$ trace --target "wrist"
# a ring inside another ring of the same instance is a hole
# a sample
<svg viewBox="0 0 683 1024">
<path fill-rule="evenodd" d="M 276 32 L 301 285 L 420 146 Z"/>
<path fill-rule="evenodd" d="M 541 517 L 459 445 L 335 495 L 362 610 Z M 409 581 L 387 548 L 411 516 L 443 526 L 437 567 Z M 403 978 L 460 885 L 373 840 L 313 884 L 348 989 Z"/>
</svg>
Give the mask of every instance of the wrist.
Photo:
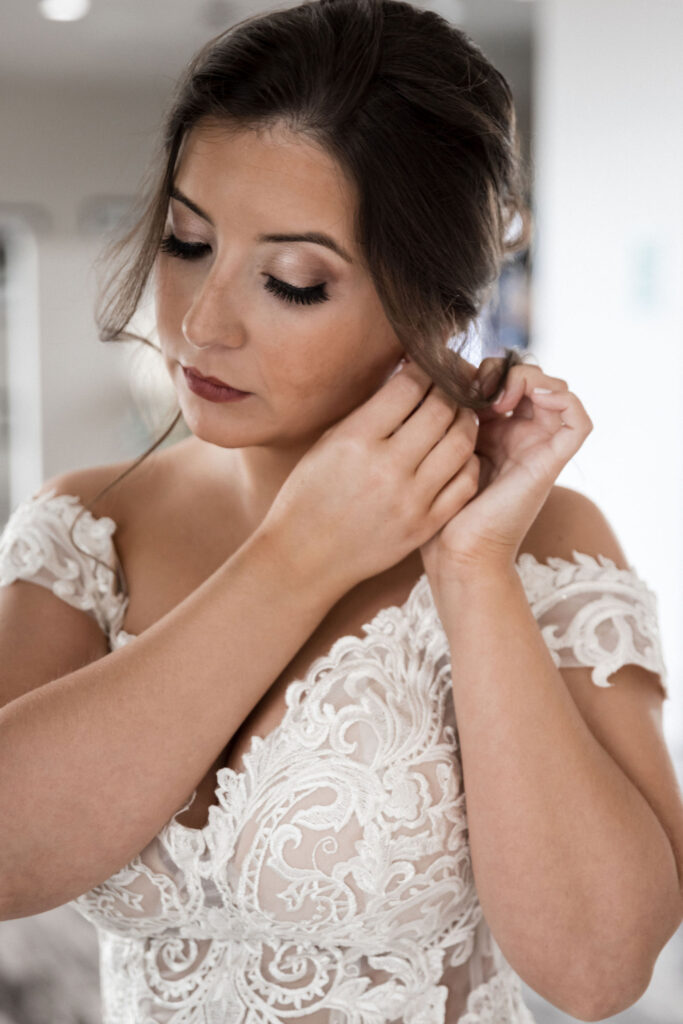
<svg viewBox="0 0 683 1024">
<path fill-rule="evenodd" d="M 461 620 L 466 609 L 475 607 L 480 609 L 496 603 L 502 593 L 518 590 L 522 585 L 516 563 L 511 561 L 501 562 L 481 561 L 455 570 L 450 566 L 447 572 L 443 571 L 429 577 L 430 588 L 440 617 L 443 623 Z"/>
<path fill-rule="evenodd" d="M 497 588 L 503 583 L 518 579 L 515 559 L 511 556 L 504 558 L 463 560 L 459 562 L 440 562 L 435 570 L 430 576 L 430 584 L 433 590 L 450 590 L 464 592 L 475 590 L 485 590 L 492 587 Z"/>
<path fill-rule="evenodd" d="M 244 545 L 251 557 L 255 557 L 267 566 L 274 579 L 281 581 L 294 594 L 301 596 L 306 595 L 316 606 L 323 604 L 330 608 L 355 584 L 351 581 L 347 582 L 336 569 L 332 558 L 311 542 L 305 545 L 297 542 L 283 524 L 264 521 L 254 532 Z"/>
</svg>

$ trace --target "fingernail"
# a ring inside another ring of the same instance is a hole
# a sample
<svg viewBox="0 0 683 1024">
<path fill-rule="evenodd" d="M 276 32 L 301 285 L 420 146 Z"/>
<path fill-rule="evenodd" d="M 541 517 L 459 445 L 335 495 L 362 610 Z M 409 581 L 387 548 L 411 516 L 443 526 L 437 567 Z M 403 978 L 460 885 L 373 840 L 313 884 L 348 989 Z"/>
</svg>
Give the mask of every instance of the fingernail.
<svg viewBox="0 0 683 1024">
<path fill-rule="evenodd" d="M 552 393 L 552 389 L 540 387 L 535 387 L 533 390 L 534 394 L 535 393 L 549 394 Z"/>
<path fill-rule="evenodd" d="M 498 394 L 495 399 L 494 399 L 492 404 L 497 404 L 502 400 L 505 395 L 505 388 L 498 393 Z"/>
</svg>

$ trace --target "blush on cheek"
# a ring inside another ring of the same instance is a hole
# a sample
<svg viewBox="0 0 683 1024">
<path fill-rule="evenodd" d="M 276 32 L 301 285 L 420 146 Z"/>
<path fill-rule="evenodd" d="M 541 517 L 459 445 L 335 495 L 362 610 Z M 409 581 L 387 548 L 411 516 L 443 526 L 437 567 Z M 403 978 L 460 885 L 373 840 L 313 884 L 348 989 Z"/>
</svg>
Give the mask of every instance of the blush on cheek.
<svg viewBox="0 0 683 1024">
<path fill-rule="evenodd" d="M 268 402 L 275 409 L 280 420 L 287 420 L 293 432 L 304 435 L 314 434 L 327 428 L 330 424 L 345 415 L 350 406 L 348 400 L 348 384 L 343 382 L 344 375 L 328 366 L 322 366 L 312 358 L 307 361 L 298 361 L 278 366 L 277 373 L 269 375 L 268 386 Z"/>
</svg>

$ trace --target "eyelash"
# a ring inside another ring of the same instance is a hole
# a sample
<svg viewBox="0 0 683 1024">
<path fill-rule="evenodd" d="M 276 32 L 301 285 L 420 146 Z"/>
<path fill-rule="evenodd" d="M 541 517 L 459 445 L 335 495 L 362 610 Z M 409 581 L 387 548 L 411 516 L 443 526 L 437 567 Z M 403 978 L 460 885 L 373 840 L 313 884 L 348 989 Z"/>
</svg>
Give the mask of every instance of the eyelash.
<svg viewBox="0 0 683 1024">
<path fill-rule="evenodd" d="M 313 303 L 326 301 L 329 297 L 326 292 L 324 283 L 306 288 L 297 288 L 266 274 L 267 281 L 264 287 L 286 302 L 309 305 Z M 201 258 L 211 247 L 205 243 L 190 243 L 182 241 L 171 233 L 161 239 L 159 249 L 166 254 L 175 257 L 188 260 L 195 260 Z"/>
</svg>

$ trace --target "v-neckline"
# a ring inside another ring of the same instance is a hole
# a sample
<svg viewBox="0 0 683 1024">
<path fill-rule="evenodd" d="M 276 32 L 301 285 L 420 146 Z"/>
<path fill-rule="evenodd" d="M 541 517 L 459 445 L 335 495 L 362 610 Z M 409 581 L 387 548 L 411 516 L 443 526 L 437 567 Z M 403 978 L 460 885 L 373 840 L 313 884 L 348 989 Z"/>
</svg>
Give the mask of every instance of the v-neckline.
<svg viewBox="0 0 683 1024">
<path fill-rule="evenodd" d="M 263 737 L 252 734 L 248 747 L 242 755 L 242 768 L 220 767 L 214 773 L 214 797 L 224 788 L 224 783 L 229 779 L 238 784 L 248 776 L 250 766 L 260 744 L 272 744 L 288 725 L 295 710 L 303 704 L 293 705 L 288 701 L 294 687 L 307 683 L 312 676 L 323 668 L 333 666 L 335 656 L 342 645 L 365 649 L 373 637 L 378 620 L 396 613 L 403 617 L 408 613 L 420 587 L 424 585 L 429 593 L 428 575 L 424 571 L 414 583 L 404 603 L 385 606 L 378 610 L 373 617 L 359 628 L 363 635 L 347 634 L 337 638 L 327 652 L 314 659 L 303 676 L 299 676 L 289 682 L 284 690 L 285 712 L 279 723 Z M 207 822 L 200 829 L 177 822 L 177 817 L 190 807 L 198 792 L 196 787 L 185 803 L 172 816 L 161 829 L 161 833 L 177 831 L 183 835 L 189 834 L 204 837 L 212 826 L 214 813 L 221 810 L 220 804 L 209 804 Z M 114 539 L 109 537 L 114 558 L 119 589 L 120 602 L 115 621 L 121 623 L 124 618 L 130 595 L 128 583 Z M 131 633 L 124 629 L 115 627 L 109 630 L 109 641 L 111 650 L 118 648 L 122 639 L 126 642 L 137 638 L 140 634 Z M 111 534 L 119 527 L 113 517 L 106 515 L 97 515 L 86 507 L 84 518 L 90 517 L 93 522 L 108 522 L 111 526 Z M 82 507 L 83 503 L 77 495 L 60 495 L 46 494 L 45 500 L 64 498 Z"/>
<path fill-rule="evenodd" d="M 377 639 L 378 620 L 386 617 L 390 618 L 396 613 L 403 618 L 408 616 L 420 588 L 424 586 L 429 593 L 428 575 L 424 571 L 417 579 L 403 603 L 386 606 L 378 610 L 369 621 L 360 626 L 360 631 L 365 635 L 348 634 L 338 637 L 327 651 L 314 659 L 303 676 L 298 676 L 289 682 L 284 691 L 285 711 L 280 722 L 262 737 L 252 733 L 247 750 L 242 754 L 242 768 L 233 768 L 227 765 L 219 768 L 213 773 L 215 784 L 213 791 L 214 796 L 224 789 L 226 781 L 230 780 L 235 784 L 244 784 L 259 746 L 272 745 L 289 724 L 294 711 L 302 707 L 310 690 L 306 685 L 312 677 L 324 669 L 333 667 L 337 653 L 342 646 L 356 648 L 360 651 L 364 650 L 370 642 Z M 190 808 L 198 792 L 196 787 L 187 800 L 162 827 L 160 833 L 170 834 L 176 831 L 183 835 L 189 834 L 204 837 L 213 825 L 213 817 L 222 811 L 220 804 L 213 803 L 208 806 L 207 821 L 201 828 L 185 825 L 178 821 L 177 817 Z M 304 684 L 304 700 L 296 704 L 290 703 L 290 693 Z M 116 641 L 122 636 L 133 639 L 139 636 L 120 629 L 115 635 Z"/>
</svg>

